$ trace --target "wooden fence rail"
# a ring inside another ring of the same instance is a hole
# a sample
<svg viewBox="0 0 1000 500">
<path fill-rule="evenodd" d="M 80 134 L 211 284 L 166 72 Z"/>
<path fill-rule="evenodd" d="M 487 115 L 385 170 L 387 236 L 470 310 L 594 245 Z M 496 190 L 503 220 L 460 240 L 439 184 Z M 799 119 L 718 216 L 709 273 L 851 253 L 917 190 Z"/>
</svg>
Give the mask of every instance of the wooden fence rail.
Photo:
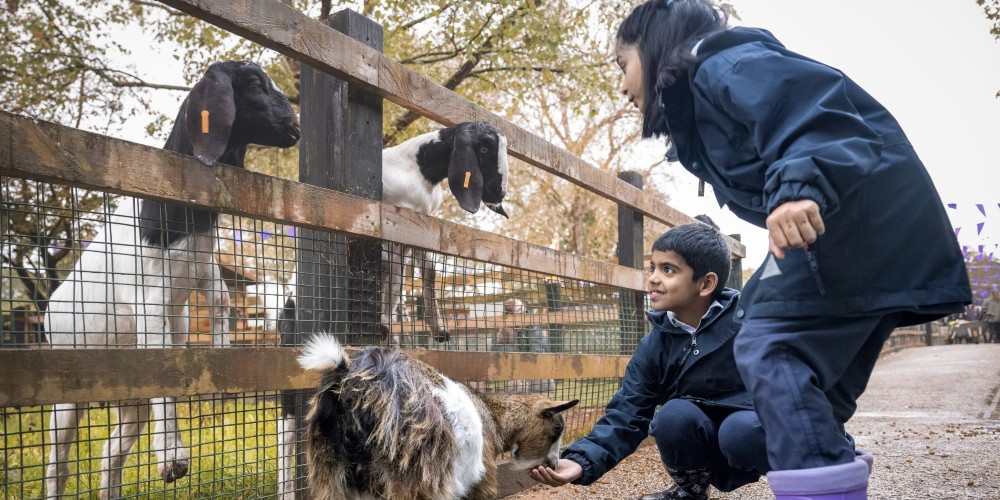
<svg viewBox="0 0 1000 500">
<path fill-rule="evenodd" d="M 237 393 L 315 388 L 319 381 L 316 373 L 302 371 L 296 361 L 299 349 L 273 347 L 266 348 L 114 349 L 0 349 L 0 407 L 31 406 L 56 403 L 122 400 L 168 396 L 192 396 L 204 394 Z M 406 352 L 411 356 L 441 369 L 444 374 L 457 381 L 488 381 L 622 377 L 629 356 L 442 351 L 415 349 Z"/>
</svg>

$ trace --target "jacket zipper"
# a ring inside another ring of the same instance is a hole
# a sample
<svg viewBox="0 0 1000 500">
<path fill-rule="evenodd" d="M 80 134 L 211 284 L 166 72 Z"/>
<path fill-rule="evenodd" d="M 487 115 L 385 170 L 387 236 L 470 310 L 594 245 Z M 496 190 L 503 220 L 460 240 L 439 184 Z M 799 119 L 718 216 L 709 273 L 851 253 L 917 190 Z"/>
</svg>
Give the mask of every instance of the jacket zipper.
<svg viewBox="0 0 1000 500">
<path fill-rule="evenodd" d="M 813 276 L 819 291 L 820 295 L 826 295 L 825 288 L 821 277 L 819 273 L 819 268 L 818 263 L 815 256 L 811 250 L 805 249 L 806 256 L 809 261 L 809 265 Z"/>
<path fill-rule="evenodd" d="M 687 359 L 692 352 L 696 352 L 697 348 L 697 340 L 696 338 L 697 332 L 691 334 L 691 343 L 687 351 L 682 358 L 679 364 L 679 368 L 682 369 Z"/>
</svg>

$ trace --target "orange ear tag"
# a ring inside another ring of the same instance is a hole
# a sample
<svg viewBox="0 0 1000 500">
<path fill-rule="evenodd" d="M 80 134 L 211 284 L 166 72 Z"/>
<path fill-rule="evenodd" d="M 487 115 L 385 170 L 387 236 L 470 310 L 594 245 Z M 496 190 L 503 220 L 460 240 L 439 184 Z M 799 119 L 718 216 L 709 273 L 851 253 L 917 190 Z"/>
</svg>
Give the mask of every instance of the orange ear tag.
<svg viewBox="0 0 1000 500">
<path fill-rule="evenodd" d="M 209 134 L 209 112 L 210 111 L 206 110 L 201 111 L 202 125 L 202 134 Z"/>
<path fill-rule="evenodd" d="M 467 171 L 465 175 L 464 186 L 464 188 L 468 188 L 471 175 L 471 171 Z"/>
</svg>

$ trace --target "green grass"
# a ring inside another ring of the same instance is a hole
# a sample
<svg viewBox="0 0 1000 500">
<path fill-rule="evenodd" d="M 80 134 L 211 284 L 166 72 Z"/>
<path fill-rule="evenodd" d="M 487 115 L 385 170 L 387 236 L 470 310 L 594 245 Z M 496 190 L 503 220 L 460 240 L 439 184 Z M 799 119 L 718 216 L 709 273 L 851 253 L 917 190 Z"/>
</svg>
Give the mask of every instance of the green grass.
<svg viewBox="0 0 1000 500">
<path fill-rule="evenodd" d="M 280 416 L 274 404 L 261 402 L 253 398 L 177 404 L 178 420 L 184 442 L 188 447 L 191 457 L 189 475 L 171 484 L 164 483 L 157 474 L 155 456 L 150 450 L 151 438 L 147 427 L 128 458 L 122 473 L 122 495 L 154 499 L 177 498 L 272 498 L 276 491 L 277 445 L 276 422 Z M 31 499 L 44 497 L 44 470 L 49 439 L 47 432 L 49 407 L 4 409 L 2 433 L 3 451 L 0 479 L 0 497 L 7 499 Z M 109 424 L 110 410 L 94 405 L 86 414 L 81 424 L 78 439 L 71 452 L 71 476 L 67 484 L 66 495 L 97 498 L 100 481 L 100 460 L 102 448 L 111 428 Z"/>
</svg>

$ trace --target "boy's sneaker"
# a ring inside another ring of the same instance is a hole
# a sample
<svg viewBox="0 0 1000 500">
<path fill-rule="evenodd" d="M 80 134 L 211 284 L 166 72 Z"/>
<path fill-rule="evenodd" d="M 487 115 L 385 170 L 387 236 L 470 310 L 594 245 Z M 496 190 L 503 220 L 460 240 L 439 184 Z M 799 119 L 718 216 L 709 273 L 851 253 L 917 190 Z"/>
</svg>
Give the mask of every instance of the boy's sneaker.
<svg viewBox="0 0 1000 500">
<path fill-rule="evenodd" d="M 675 484 L 666 490 L 641 496 L 636 500 L 709 500 L 708 487 L 697 493 L 686 491 Z"/>
</svg>

